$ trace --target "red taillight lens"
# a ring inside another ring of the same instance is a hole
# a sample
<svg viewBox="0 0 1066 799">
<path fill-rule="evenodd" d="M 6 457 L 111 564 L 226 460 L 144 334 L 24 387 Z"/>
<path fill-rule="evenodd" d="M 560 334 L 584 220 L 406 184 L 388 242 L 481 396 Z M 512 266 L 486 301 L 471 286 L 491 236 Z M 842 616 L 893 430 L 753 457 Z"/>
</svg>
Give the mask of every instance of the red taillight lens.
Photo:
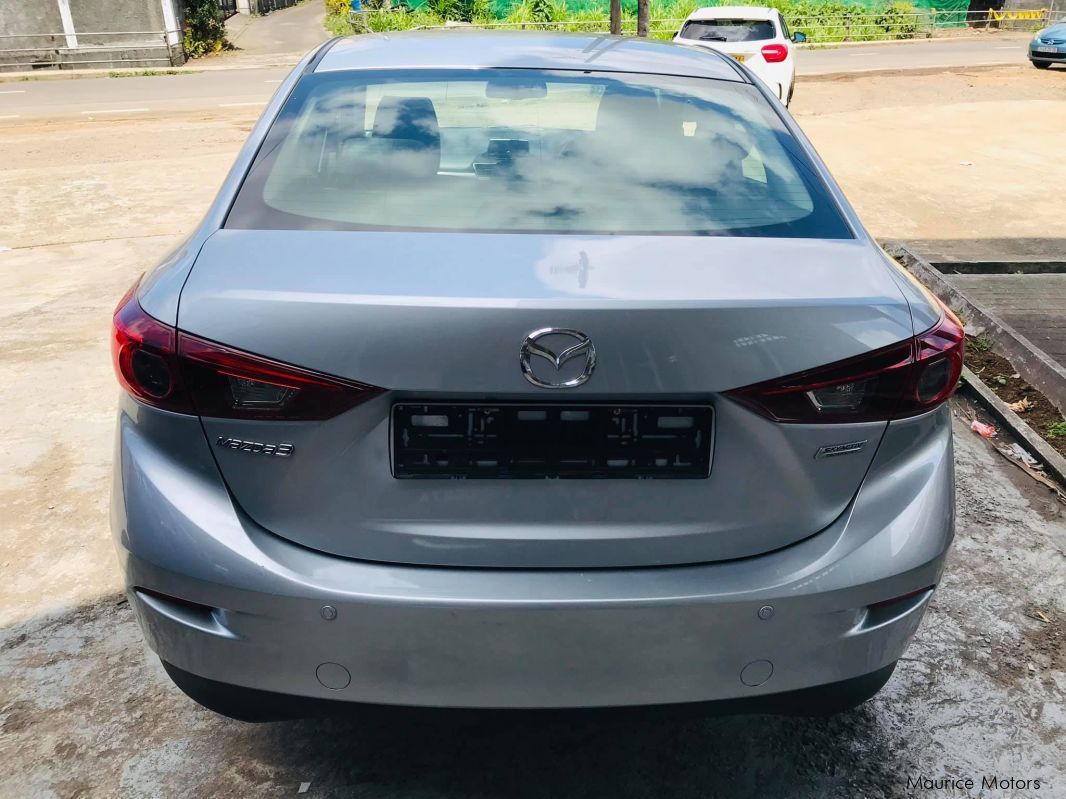
<svg viewBox="0 0 1066 799">
<path fill-rule="evenodd" d="M 942 310 L 942 317 L 938 324 L 915 338 L 915 355 L 914 380 L 904 398 L 897 416 L 902 416 L 918 414 L 948 399 L 954 391 L 961 375 L 964 359 L 965 335 L 961 321 L 945 306 Z"/>
<path fill-rule="evenodd" d="M 144 403 L 175 412 L 225 418 L 290 420 L 319 420 L 333 417 L 381 393 L 382 389 L 280 363 L 181 333 L 148 315 L 136 301 L 136 284 L 122 301 L 115 313 L 112 346 L 114 365 L 120 382 L 129 393 Z"/>
<path fill-rule="evenodd" d="M 912 339 L 822 367 L 726 392 L 729 396 L 775 421 L 793 423 L 840 423 L 887 420 L 920 414 L 939 405 L 951 396 L 961 373 L 963 360 L 964 334 L 958 319 L 946 307 L 937 325 Z"/>
<path fill-rule="evenodd" d="M 146 314 L 137 301 L 136 295 L 139 279 L 120 302 L 113 319 L 112 348 L 113 362 L 117 377 L 125 390 L 138 399 L 153 406 L 181 413 L 193 413 L 192 406 L 182 382 L 176 355 L 176 330 Z"/>
<path fill-rule="evenodd" d="M 333 417 L 381 393 L 382 389 L 298 368 L 239 351 L 179 332 L 179 352 L 182 370 L 199 415 L 211 417 L 304 420 L 319 420 Z"/>
<path fill-rule="evenodd" d="M 782 62 L 788 57 L 789 49 L 786 45 L 780 44 L 769 44 L 761 47 L 761 52 L 766 62 L 771 63 L 777 63 Z"/>
</svg>

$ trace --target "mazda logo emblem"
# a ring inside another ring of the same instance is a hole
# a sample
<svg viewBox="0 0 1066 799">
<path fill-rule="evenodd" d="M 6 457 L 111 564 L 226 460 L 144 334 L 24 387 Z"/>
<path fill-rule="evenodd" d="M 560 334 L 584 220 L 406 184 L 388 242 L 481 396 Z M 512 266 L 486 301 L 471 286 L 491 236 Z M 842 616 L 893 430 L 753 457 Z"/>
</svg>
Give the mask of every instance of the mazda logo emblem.
<svg viewBox="0 0 1066 799">
<path fill-rule="evenodd" d="M 544 388 L 569 388 L 582 385 L 589 380 L 596 364 L 596 353 L 591 338 L 578 330 L 562 328 L 543 328 L 530 333 L 523 342 L 520 353 L 520 361 L 522 372 L 527 381 L 536 386 Z M 569 363 L 579 359 L 580 363 L 564 369 Z M 549 371 L 548 364 L 554 369 Z M 534 363 L 538 367 L 535 372 Z M 547 379 L 541 375 L 549 375 Z"/>
</svg>

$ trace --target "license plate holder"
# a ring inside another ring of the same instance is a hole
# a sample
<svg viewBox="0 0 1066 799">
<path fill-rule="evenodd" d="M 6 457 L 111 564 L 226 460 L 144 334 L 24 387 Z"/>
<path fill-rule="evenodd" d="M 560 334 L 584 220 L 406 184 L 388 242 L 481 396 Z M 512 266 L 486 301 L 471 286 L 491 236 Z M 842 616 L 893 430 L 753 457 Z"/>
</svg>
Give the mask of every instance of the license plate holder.
<svg viewBox="0 0 1066 799">
<path fill-rule="evenodd" d="M 713 406 L 702 404 L 613 404 L 457 403 L 433 402 L 429 403 L 397 403 L 392 407 L 390 436 L 392 473 L 395 478 L 528 479 L 575 479 L 706 478 L 710 472 L 714 426 Z"/>
</svg>

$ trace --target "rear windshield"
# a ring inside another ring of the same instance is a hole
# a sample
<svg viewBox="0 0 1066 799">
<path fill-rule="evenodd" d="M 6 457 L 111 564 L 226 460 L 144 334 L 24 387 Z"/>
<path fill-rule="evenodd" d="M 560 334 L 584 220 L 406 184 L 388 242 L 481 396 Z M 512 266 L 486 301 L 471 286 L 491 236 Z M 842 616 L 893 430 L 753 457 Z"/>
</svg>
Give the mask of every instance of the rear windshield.
<svg viewBox="0 0 1066 799">
<path fill-rule="evenodd" d="M 726 42 L 742 42 L 766 40 L 775 38 L 776 34 L 773 23 L 768 20 L 748 20 L 728 19 L 706 20 L 687 21 L 680 32 L 681 38 L 694 40 Z"/>
<path fill-rule="evenodd" d="M 302 79 L 272 127 L 241 188 L 226 222 L 228 228 L 639 234 L 688 234 L 851 238 L 851 234 L 826 189 L 772 108 L 751 85 L 721 80 L 505 69 L 493 70 L 323 73 Z"/>
</svg>

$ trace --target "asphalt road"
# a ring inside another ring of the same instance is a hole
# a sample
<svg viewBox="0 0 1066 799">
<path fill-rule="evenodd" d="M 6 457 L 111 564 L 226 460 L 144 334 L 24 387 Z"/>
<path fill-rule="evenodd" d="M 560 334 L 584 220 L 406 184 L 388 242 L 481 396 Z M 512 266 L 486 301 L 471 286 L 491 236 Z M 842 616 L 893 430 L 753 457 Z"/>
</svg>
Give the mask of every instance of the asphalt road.
<svg viewBox="0 0 1066 799">
<path fill-rule="evenodd" d="M 271 68 L 216 70 L 147 77 L 52 79 L 0 83 L 0 124 L 27 119 L 71 117 L 92 118 L 121 118 L 138 115 L 164 116 L 173 113 L 224 108 L 264 106 L 291 67 L 285 66 Z"/>
<path fill-rule="evenodd" d="M 1027 44 L 1032 37 L 1027 33 L 998 33 L 990 35 L 965 36 L 957 38 L 932 39 L 909 42 L 843 46 L 834 48 L 808 48 L 800 50 L 797 55 L 797 75 L 804 76 L 837 73 L 894 70 L 934 69 L 1027 63 Z"/>
<path fill-rule="evenodd" d="M 148 77 L 9 80 L 0 83 L 0 125 L 26 120 L 64 117 L 113 118 L 264 105 L 290 67 L 242 68 L 236 59 L 227 68 Z M 1028 34 L 1001 33 L 911 42 L 800 50 L 797 55 L 797 72 L 802 76 L 894 70 L 933 69 L 1025 63 Z M 295 61 L 296 55 L 279 57 L 277 62 Z"/>
</svg>

